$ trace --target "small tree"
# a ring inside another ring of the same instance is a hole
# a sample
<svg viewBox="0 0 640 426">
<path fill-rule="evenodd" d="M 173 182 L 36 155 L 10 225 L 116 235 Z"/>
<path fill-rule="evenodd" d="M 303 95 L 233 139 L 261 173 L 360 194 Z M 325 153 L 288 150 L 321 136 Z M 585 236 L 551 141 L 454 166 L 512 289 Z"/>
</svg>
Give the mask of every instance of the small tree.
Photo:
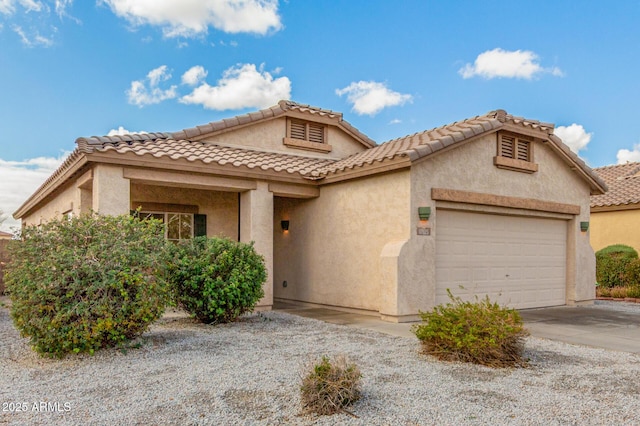
<svg viewBox="0 0 640 426">
<path fill-rule="evenodd" d="M 61 357 L 68 353 L 93 352 L 97 349 L 117 345 L 144 332 L 148 325 L 163 314 L 167 296 L 164 283 L 155 278 L 159 255 L 165 242 L 160 221 L 141 221 L 128 215 L 115 217 L 111 216 L 85 215 L 71 219 L 55 220 L 39 226 L 28 226 L 22 229 L 21 240 L 12 241 L 9 247 L 11 259 L 5 276 L 12 303 L 11 315 L 16 326 L 24 337 L 29 337 L 36 351 L 49 356 Z"/>
<path fill-rule="evenodd" d="M 263 257 L 256 253 L 252 245 L 219 238 L 199 237 L 168 245 L 164 262 L 163 278 L 169 283 L 175 302 L 203 323 L 222 323 L 232 321 L 244 313 L 252 311 L 256 304 L 264 295 L 262 286 L 267 277 Z"/>
</svg>

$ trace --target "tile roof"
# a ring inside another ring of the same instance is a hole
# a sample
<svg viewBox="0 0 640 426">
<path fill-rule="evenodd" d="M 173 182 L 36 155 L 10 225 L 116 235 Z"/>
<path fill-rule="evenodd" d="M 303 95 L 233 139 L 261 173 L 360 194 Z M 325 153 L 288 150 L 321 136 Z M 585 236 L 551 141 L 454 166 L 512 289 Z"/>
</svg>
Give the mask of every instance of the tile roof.
<svg viewBox="0 0 640 426">
<path fill-rule="evenodd" d="M 280 101 L 275 107 L 173 133 L 152 133 L 80 138 L 76 140 L 77 147 L 63 163 L 17 211 L 23 213 L 40 201 L 89 161 L 94 154 L 105 155 L 131 155 L 201 163 L 283 173 L 310 180 L 317 180 L 358 168 L 363 168 L 365 173 L 376 173 L 375 167 L 369 169 L 367 165 L 405 158 L 407 164 L 469 139 L 503 128 L 522 128 L 537 132 L 557 149 L 573 169 L 577 170 L 589 181 L 594 193 L 605 192 L 606 184 L 585 163 L 553 134 L 553 125 L 510 115 L 502 109 L 447 125 L 389 141 L 380 146 L 342 120 L 342 114 L 289 101 Z M 359 137 L 369 149 L 340 160 L 312 157 L 296 154 L 258 150 L 250 147 L 232 147 L 198 140 L 199 136 L 284 114 L 289 110 L 339 120 L 339 126 Z M 393 167 L 405 167 L 405 162 L 401 161 Z"/>
<path fill-rule="evenodd" d="M 553 125 L 509 115 L 503 110 L 496 110 L 489 113 L 421 132 L 388 141 L 371 149 L 362 152 L 328 166 L 321 171 L 327 173 L 333 173 L 347 169 L 361 166 L 375 162 L 393 158 L 397 156 L 409 156 L 412 161 L 429 155 L 462 141 L 503 127 L 506 122 L 545 132 L 552 131 Z"/>
<path fill-rule="evenodd" d="M 160 139 L 155 141 L 146 140 L 141 141 L 106 143 L 99 147 L 95 148 L 95 152 L 124 154 L 132 153 L 138 156 L 150 155 L 156 158 L 167 158 L 173 160 L 183 159 L 190 162 L 201 162 L 205 164 L 231 165 L 235 167 L 246 167 L 250 169 L 259 169 L 266 171 L 285 172 L 291 174 L 297 174 L 303 177 L 312 178 L 320 176 L 315 170 L 336 161 L 334 160 L 272 152 L 261 151 L 243 148 L 223 146 L 208 142 L 166 139 Z"/>
<path fill-rule="evenodd" d="M 355 136 L 364 145 L 368 147 L 376 146 L 376 142 L 371 139 L 343 119 L 342 113 L 285 100 L 281 100 L 278 104 L 269 108 L 198 126 L 168 133 L 147 133 L 126 135 L 104 136 L 94 136 L 87 138 L 78 138 L 92 145 L 99 145 L 105 143 L 127 141 L 125 142 L 161 139 L 192 140 L 216 132 L 229 130 L 233 128 L 280 116 L 290 111 L 294 111 L 315 116 L 328 118 L 334 120 L 338 126 Z"/>
<path fill-rule="evenodd" d="M 377 161 L 381 162 L 400 156 L 408 156 L 412 160 L 434 153 L 455 143 L 498 128 L 503 125 L 496 119 L 491 117 L 490 113 L 484 116 L 479 116 L 447 125 L 389 141 L 375 147 L 329 165 L 320 170 L 321 173 L 334 173 L 367 165 Z"/>
<path fill-rule="evenodd" d="M 640 162 L 633 162 L 624 164 L 607 166 L 593 169 L 607 184 L 609 191 L 602 195 L 597 195 L 591 196 L 591 207 L 604 207 L 621 206 L 640 203 Z"/>
<path fill-rule="evenodd" d="M 317 171 L 322 175 L 334 174 L 399 157 L 408 157 L 412 162 L 469 139 L 508 126 L 540 132 L 542 137 L 548 139 L 556 149 L 560 151 L 571 165 L 577 169 L 589 180 L 594 193 L 606 192 L 606 184 L 590 167 L 563 143 L 561 139 L 553 134 L 554 125 L 511 115 L 503 110 L 495 110 L 484 115 L 471 118 L 389 141 L 367 150 L 325 166 Z"/>
<path fill-rule="evenodd" d="M 8 232 L 0 231 L 0 238 L 12 238 L 13 236 L 13 234 Z"/>
</svg>

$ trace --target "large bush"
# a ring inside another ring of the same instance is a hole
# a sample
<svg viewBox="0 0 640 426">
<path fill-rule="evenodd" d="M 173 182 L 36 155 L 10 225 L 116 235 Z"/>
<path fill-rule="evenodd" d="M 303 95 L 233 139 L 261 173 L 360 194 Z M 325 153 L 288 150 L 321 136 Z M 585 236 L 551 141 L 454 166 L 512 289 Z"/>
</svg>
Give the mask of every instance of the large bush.
<svg viewBox="0 0 640 426">
<path fill-rule="evenodd" d="M 624 286 L 628 284 L 625 279 L 628 266 L 636 259 L 638 259 L 638 254 L 636 250 L 628 246 L 619 244 L 606 247 L 596 252 L 596 280 L 599 286 L 609 288 L 619 286 Z"/>
<path fill-rule="evenodd" d="M 432 311 L 420 314 L 424 324 L 416 325 L 411 329 L 422 343 L 424 352 L 444 360 L 470 362 L 493 367 L 522 366 L 527 362 L 523 359 L 524 339 L 528 334 L 524 327 L 520 315 L 516 310 L 503 307 L 489 300 L 488 296 L 475 302 L 464 301 L 448 292 L 452 302 L 437 306 Z"/>
<path fill-rule="evenodd" d="M 144 332 L 148 325 L 163 314 L 167 296 L 164 285 L 155 278 L 158 255 L 164 244 L 162 225 L 156 221 L 141 221 L 129 216 L 111 216 L 83 215 L 72 219 L 57 220 L 38 226 L 27 226 L 22 231 L 21 240 L 13 241 L 9 248 L 11 258 L 5 277 L 12 304 L 11 315 L 16 326 L 23 336 L 30 338 L 32 346 L 41 354 L 58 357 L 73 352 L 93 353 L 96 349 L 117 345 Z"/>
<path fill-rule="evenodd" d="M 233 321 L 242 314 L 253 310 L 256 304 L 264 295 L 262 286 L 266 279 L 266 273 L 263 258 L 255 252 L 252 244 L 246 244 L 221 238 L 199 237 L 169 245 L 165 261 L 164 277 L 170 285 L 175 302 L 200 321 L 206 323 L 221 323 Z"/>
</svg>

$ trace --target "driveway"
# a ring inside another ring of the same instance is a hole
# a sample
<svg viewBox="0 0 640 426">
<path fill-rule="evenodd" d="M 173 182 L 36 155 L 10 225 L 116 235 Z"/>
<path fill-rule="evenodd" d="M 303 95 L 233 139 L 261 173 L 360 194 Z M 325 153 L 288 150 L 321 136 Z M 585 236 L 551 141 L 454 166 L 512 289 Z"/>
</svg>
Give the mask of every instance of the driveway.
<svg viewBox="0 0 640 426">
<path fill-rule="evenodd" d="M 640 304 L 604 301 L 596 301 L 594 305 L 584 306 L 567 306 L 521 310 L 520 313 L 531 336 L 574 344 L 640 354 Z M 297 315 L 317 319 L 330 323 L 373 330 L 397 336 L 414 337 L 411 331 L 411 323 L 396 324 L 382 321 L 378 317 L 339 311 L 324 308 L 310 307 L 286 303 L 276 303 L 275 309 Z"/>
<path fill-rule="evenodd" d="M 602 301 L 596 301 L 595 305 L 568 307 L 569 306 L 523 310 L 519 312 L 532 336 L 582 345 L 634 353 L 640 353 L 640 305 L 631 303 Z"/>
</svg>

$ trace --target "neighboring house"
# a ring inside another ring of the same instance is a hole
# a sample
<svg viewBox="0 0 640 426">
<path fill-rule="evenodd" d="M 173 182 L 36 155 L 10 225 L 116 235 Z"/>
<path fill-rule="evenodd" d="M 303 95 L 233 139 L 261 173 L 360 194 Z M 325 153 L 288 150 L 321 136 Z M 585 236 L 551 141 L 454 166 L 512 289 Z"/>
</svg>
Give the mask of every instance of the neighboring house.
<svg viewBox="0 0 640 426">
<path fill-rule="evenodd" d="M 605 182 L 609 189 L 606 194 L 592 195 L 591 200 L 591 223 L 590 236 L 592 246 L 596 251 L 613 244 L 623 244 L 633 247 L 640 252 L 640 162 L 635 162 L 609 166 L 593 169 Z"/>
<path fill-rule="evenodd" d="M 0 231 L 0 240 L 9 240 L 13 238 L 13 234 L 2 231 Z"/>
<path fill-rule="evenodd" d="M 516 117 L 500 110 L 377 145 L 343 119 L 342 114 L 283 100 L 272 108 L 176 132 L 78 138 L 76 149 L 57 170 L 13 215 L 29 225 L 63 215 L 94 211 L 104 214 L 127 214 L 134 208 L 167 222 L 167 238 L 176 239 L 205 234 L 255 242 L 256 249 L 264 256 L 269 276 L 260 308 L 269 309 L 276 299 L 376 314 L 389 321 L 417 320 L 419 311 L 447 301 L 447 289 L 466 298 L 485 295 L 519 309 L 570 304 L 594 300 L 595 260 L 587 232 L 581 232 L 580 223 L 589 221 L 589 196 L 606 192 L 605 183 L 553 134 L 553 125 Z"/>
</svg>

